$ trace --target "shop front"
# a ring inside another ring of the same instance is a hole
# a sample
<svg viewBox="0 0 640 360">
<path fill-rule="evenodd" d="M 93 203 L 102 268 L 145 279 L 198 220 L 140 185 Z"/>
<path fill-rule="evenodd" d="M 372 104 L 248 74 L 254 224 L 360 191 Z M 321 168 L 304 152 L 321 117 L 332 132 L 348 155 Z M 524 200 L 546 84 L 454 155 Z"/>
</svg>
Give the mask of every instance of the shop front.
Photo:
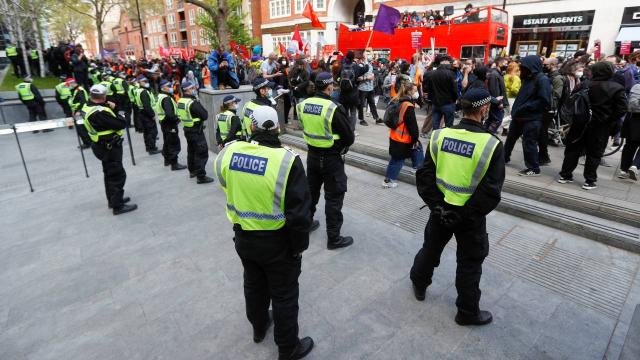
<svg viewBox="0 0 640 360">
<path fill-rule="evenodd" d="M 524 15 L 514 16 L 513 21 L 510 54 L 518 55 L 522 57 L 529 55 L 541 55 L 548 56 L 552 53 L 564 57 L 571 57 L 578 49 L 586 49 L 588 44 L 594 17 L 595 9 L 586 11 L 579 11 L 555 13 Z"/>
<path fill-rule="evenodd" d="M 630 54 L 636 50 L 640 50 L 640 6 L 634 7 L 626 7 L 624 10 L 620 29 L 616 39 L 616 53 L 623 56 Z"/>
</svg>

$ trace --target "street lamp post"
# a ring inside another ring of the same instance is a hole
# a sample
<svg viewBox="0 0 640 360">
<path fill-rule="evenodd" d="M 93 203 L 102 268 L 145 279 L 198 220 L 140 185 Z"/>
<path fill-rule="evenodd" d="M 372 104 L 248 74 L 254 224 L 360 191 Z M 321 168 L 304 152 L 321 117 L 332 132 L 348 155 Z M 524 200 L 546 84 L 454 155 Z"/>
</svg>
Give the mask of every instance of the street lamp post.
<svg viewBox="0 0 640 360">
<path fill-rule="evenodd" d="M 503 0 L 502 10 L 503 8 L 503 11 L 506 7 L 506 4 L 507 0 Z"/>
<path fill-rule="evenodd" d="M 139 6 L 139 2 L 140 1 L 136 0 L 137 18 L 138 16 L 139 25 L 140 29 L 141 41 L 143 52 L 143 59 L 147 60 L 146 59 L 146 55 L 145 42 L 143 30 L 143 23 L 142 25 L 140 10 Z"/>
</svg>

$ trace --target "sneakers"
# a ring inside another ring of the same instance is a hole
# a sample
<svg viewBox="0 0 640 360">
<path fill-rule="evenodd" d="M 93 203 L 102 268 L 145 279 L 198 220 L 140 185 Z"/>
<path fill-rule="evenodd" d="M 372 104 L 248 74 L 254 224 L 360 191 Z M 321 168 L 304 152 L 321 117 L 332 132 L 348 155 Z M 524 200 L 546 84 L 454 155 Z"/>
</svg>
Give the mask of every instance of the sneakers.
<svg viewBox="0 0 640 360">
<path fill-rule="evenodd" d="M 364 120 L 362 120 L 359 122 L 361 126 L 366 126 L 370 125 Z"/>
<path fill-rule="evenodd" d="M 376 119 L 375 122 L 376 125 L 384 125 L 384 121 L 380 119 Z"/>
<path fill-rule="evenodd" d="M 359 136 L 359 133 L 356 131 L 354 131 L 354 136 L 357 137 Z"/>
<path fill-rule="evenodd" d="M 394 188 L 398 187 L 398 185 L 397 183 L 390 180 L 389 181 L 385 180 L 384 180 L 382 184 L 382 187 L 385 189 Z"/>
<path fill-rule="evenodd" d="M 592 190 L 597 188 L 597 186 L 595 182 L 592 182 L 588 181 L 583 184 L 582 189 L 587 190 Z"/>
<path fill-rule="evenodd" d="M 629 169 L 629 178 L 635 181 L 639 180 L 638 179 L 638 168 L 635 166 L 631 166 Z"/>
<path fill-rule="evenodd" d="M 623 171 L 621 170 L 618 175 L 617 177 L 620 179 L 628 179 L 630 176 L 629 172 L 625 171 Z"/>
<path fill-rule="evenodd" d="M 571 178 L 566 178 L 562 176 L 557 180 L 558 183 L 563 184 L 572 183 L 573 181 L 573 179 Z"/>
<path fill-rule="evenodd" d="M 519 176 L 530 177 L 537 177 L 541 175 L 540 170 L 528 169 L 524 169 L 519 172 L 518 173 Z"/>
</svg>

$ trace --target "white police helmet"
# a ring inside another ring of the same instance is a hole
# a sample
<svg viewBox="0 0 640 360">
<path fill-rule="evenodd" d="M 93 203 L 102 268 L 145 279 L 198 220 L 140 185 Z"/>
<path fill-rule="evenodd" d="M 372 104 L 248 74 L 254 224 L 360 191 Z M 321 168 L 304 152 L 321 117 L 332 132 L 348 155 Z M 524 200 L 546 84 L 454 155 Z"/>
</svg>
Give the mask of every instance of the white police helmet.
<svg viewBox="0 0 640 360">
<path fill-rule="evenodd" d="M 279 124 L 277 111 L 273 108 L 269 106 L 260 106 L 254 110 L 250 117 L 253 123 L 258 129 L 265 130 L 273 130 L 279 128 Z"/>
</svg>

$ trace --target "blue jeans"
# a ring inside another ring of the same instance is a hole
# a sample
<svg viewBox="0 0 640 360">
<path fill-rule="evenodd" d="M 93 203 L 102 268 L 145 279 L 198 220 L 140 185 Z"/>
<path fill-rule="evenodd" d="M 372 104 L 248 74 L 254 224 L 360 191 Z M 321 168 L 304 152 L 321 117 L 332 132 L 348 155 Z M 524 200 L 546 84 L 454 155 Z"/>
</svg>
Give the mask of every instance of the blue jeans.
<svg viewBox="0 0 640 360">
<path fill-rule="evenodd" d="M 398 179 L 401 170 L 404 164 L 404 159 L 391 157 L 388 165 L 386 171 L 385 178 L 394 181 Z M 411 150 L 411 154 L 412 166 L 415 169 L 421 167 L 424 161 L 424 156 L 422 144 L 419 144 L 418 148 Z"/>
<path fill-rule="evenodd" d="M 435 130 L 440 128 L 440 124 L 442 117 L 444 117 L 445 127 L 452 127 L 453 125 L 455 110 L 455 104 L 450 104 L 439 106 L 433 106 L 432 125 L 432 129 Z"/>
</svg>

